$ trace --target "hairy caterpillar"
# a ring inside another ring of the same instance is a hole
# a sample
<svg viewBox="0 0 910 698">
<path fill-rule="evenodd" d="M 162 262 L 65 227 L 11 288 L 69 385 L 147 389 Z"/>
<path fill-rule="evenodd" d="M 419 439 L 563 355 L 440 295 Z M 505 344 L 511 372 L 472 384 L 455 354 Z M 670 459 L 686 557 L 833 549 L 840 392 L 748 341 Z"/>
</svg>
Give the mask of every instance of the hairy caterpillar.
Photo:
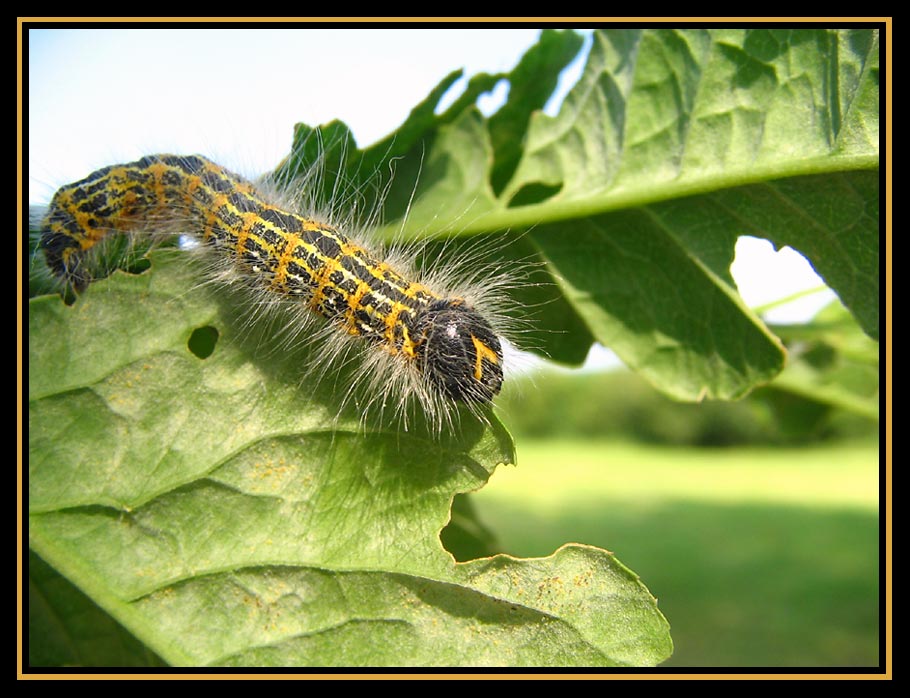
<svg viewBox="0 0 910 698">
<path fill-rule="evenodd" d="M 40 244 L 51 272 L 81 293 L 91 280 L 86 264 L 87 255 L 111 233 L 152 232 L 188 232 L 216 257 L 219 270 L 242 277 L 246 285 L 264 298 L 277 298 L 305 309 L 306 317 L 322 319 L 329 331 L 367 343 L 373 374 L 368 382 L 372 402 L 402 414 L 411 400 L 418 401 L 438 429 L 452 422 L 453 407 L 462 404 L 478 416 L 499 392 L 503 381 L 503 346 L 494 322 L 462 296 L 410 277 L 413 270 L 400 271 L 379 252 L 369 250 L 337 227 L 270 203 L 255 185 L 200 156 L 153 155 L 131 163 L 106 167 L 58 190 L 42 223 Z"/>
</svg>

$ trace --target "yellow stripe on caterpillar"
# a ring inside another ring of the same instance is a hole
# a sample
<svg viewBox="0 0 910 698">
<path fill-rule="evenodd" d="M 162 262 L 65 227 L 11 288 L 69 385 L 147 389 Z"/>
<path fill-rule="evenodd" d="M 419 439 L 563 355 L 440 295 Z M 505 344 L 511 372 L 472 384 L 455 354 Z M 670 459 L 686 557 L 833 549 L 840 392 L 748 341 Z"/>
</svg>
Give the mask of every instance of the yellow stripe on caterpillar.
<svg viewBox="0 0 910 698">
<path fill-rule="evenodd" d="M 477 404 L 488 404 L 499 391 L 503 380 L 501 342 L 486 318 L 461 298 L 437 294 L 419 282 L 412 281 L 332 226 L 282 209 L 266 201 L 253 184 L 200 156 L 153 155 L 132 163 L 104 168 L 56 192 L 42 226 L 41 246 L 51 270 L 80 293 L 92 281 L 84 263 L 85 256 L 110 233 L 151 232 L 190 232 L 249 279 L 256 288 L 299 301 L 346 334 L 361 337 L 375 347 L 413 366 L 428 384 L 448 400 Z"/>
</svg>

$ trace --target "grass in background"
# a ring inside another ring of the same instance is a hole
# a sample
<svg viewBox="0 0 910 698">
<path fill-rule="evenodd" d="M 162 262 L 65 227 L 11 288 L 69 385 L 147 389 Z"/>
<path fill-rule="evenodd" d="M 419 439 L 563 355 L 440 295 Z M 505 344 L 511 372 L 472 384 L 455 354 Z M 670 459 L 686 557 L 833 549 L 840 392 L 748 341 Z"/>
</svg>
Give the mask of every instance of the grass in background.
<svg viewBox="0 0 910 698">
<path fill-rule="evenodd" d="M 686 449 L 581 440 L 521 441 L 517 468 L 499 468 L 490 484 L 471 498 L 482 522 L 495 531 L 500 551 L 520 556 L 545 556 L 565 542 L 587 543 L 611 550 L 647 584 L 670 623 L 676 651 L 664 667 L 852 667 L 879 665 L 879 603 L 878 448 L 876 444 L 827 445 L 801 449 Z"/>
</svg>

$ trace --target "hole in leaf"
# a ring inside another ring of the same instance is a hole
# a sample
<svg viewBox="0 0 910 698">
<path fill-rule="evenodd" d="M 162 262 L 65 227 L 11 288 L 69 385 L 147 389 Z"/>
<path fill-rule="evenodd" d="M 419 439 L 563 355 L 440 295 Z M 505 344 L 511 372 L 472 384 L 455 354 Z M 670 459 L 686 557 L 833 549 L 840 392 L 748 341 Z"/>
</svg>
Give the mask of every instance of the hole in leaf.
<svg viewBox="0 0 910 698">
<path fill-rule="evenodd" d="M 459 494 L 454 497 L 450 522 L 440 531 L 440 539 L 445 549 L 450 552 L 457 561 L 461 562 L 490 556 L 500 552 L 499 544 L 491 530 L 480 520 L 471 500 L 467 495 Z"/>
<path fill-rule="evenodd" d="M 478 96 L 477 102 L 477 106 L 483 115 L 489 118 L 492 114 L 496 113 L 507 101 L 511 86 L 510 82 L 505 79 L 500 79 L 491 90 Z"/>
<path fill-rule="evenodd" d="M 194 330 L 189 339 L 187 345 L 190 351 L 197 357 L 201 359 L 205 359 L 212 355 L 219 337 L 219 332 L 215 327 L 209 326 L 204 326 Z"/>
<path fill-rule="evenodd" d="M 434 110 L 434 114 L 438 116 L 442 114 L 457 101 L 466 90 L 468 85 L 468 77 L 463 75 L 455 80 L 442 96 L 439 100 Z"/>
<path fill-rule="evenodd" d="M 834 294 L 830 289 L 826 289 L 824 280 L 818 276 L 811 264 L 801 253 L 787 246 L 777 249 L 769 240 L 747 236 L 740 236 L 736 243 L 734 260 L 730 267 L 730 272 L 741 296 L 748 305 L 756 309 L 765 321 L 775 324 L 796 324 L 807 322 L 832 301 Z"/>
</svg>

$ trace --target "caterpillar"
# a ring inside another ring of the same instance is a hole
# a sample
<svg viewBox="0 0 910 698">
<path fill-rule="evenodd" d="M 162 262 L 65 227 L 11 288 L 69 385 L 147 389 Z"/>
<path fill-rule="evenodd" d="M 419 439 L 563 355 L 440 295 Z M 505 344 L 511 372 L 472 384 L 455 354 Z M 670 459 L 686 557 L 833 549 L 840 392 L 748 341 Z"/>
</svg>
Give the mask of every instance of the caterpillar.
<svg viewBox="0 0 910 698">
<path fill-rule="evenodd" d="M 503 381 L 503 344 L 491 321 L 465 298 L 438 290 L 398 270 L 379 252 L 371 251 L 335 226 L 270 203 L 254 184 L 201 156 L 163 155 L 148 156 L 134 162 L 105 167 L 57 191 L 41 224 L 40 247 L 53 274 L 81 294 L 92 280 L 85 258 L 110 234 L 142 231 L 191 232 L 202 248 L 212 251 L 222 266 L 245 278 L 247 285 L 260 293 L 294 303 L 312 317 L 320 317 L 330 330 L 366 343 L 373 353 L 373 365 L 392 370 L 389 380 L 375 375 L 370 387 L 381 394 L 375 399 L 384 407 L 393 390 L 403 390 L 404 396 L 393 402 L 401 413 L 410 399 L 417 398 L 438 426 L 451 422 L 452 407 L 461 403 L 478 416 L 500 391 Z M 376 357 L 390 357 L 392 364 Z"/>
</svg>

